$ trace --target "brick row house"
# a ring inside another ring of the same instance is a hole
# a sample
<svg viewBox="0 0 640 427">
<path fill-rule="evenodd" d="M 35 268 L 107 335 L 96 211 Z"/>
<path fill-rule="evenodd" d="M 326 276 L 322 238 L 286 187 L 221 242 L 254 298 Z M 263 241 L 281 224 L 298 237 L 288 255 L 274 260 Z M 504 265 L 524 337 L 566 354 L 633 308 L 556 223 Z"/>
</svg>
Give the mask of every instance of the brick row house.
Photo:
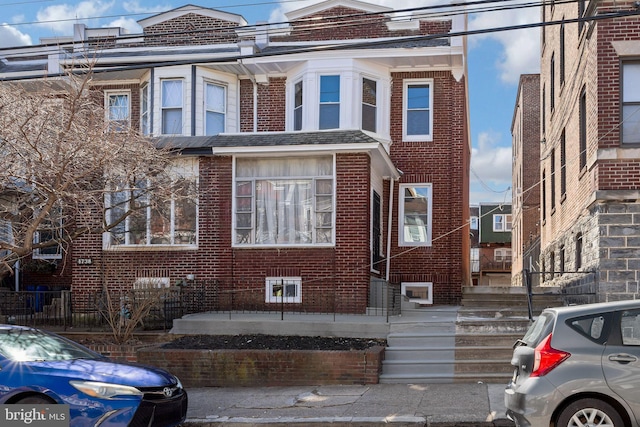
<svg viewBox="0 0 640 427">
<path fill-rule="evenodd" d="M 198 199 L 172 204 L 166 221 L 155 221 L 151 212 L 143 225 L 127 221 L 103 235 L 88 234 L 74 241 L 67 254 L 66 281 L 74 294 L 96 292 L 107 282 L 132 286 L 140 278 L 168 283 L 196 281 L 256 302 L 259 309 L 282 303 L 290 310 L 366 313 L 372 283 L 386 282 L 420 304 L 458 304 L 462 286 L 469 285 L 468 192 L 470 149 L 465 38 L 454 34 L 466 28 L 466 17 L 396 19 L 392 9 L 353 0 L 329 0 L 288 13 L 288 24 L 275 27 L 259 24 L 249 26 L 241 16 L 191 4 L 140 20 L 141 34 L 130 35 L 117 28 L 90 28 L 76 23 L 73 37 L 42 41 L 58 43 L 60 51 L 43 60 L 38 57 L 45 45 L 2 51 L 1 79 L 17 81 L 54 76 L 90 50 L 97 70 L 91 82 L 104 96 L 108 119 L 123 120 L 161 146 L 179 148 L 176 172 L 198 184 Z M 29 283 L 29 274 L 24 273 L 21 286 Z"/>
<path fill-rule="evenodd" d="M 614 2 L 581 0 L 575 3 L 543 5 L 543 21 L 555 23 L 542 29 L 541 84 L 540 92 L 541 110 L 540 181 L 541 185 L 541 247 L 540 270 L 544 273 L 543 284 L 561 286 L 566 293 L 574 294 L 573 302 L 600 301 L 638 298 L 640 291 L 640 21 L 637 1 Z"/>
<path fill-rule="evenodd" d="M 520 76 L 511 128 L 513 161 L 512 174 L 513 189 L 512 196 L 513 223 L 512 228 L 512 285 L 517 286 L 525 284 L 524 277 L 525 272 L 534 273 L 529 275 L 531 285 L 539 285 L 540 273 L 539 265 L 540 227 L 540 163 L 531 159 L 540 159 L 540 74 L 529 74 Z"/>
</svg>

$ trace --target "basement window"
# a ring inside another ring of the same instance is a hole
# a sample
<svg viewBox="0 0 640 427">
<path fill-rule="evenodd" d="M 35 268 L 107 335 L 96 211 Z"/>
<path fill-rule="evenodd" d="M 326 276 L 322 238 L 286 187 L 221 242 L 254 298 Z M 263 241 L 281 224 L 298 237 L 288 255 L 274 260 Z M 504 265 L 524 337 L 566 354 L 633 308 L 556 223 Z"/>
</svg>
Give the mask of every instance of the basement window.
<svg viewBox="0 0 640 427">
<path fill-rule="evenodd" d="M 401 284 L 401 291 L 402 295 L 407 296 L 410 302 L 413 302 L 421 304 L 433 304 L 433 293 L 432 289 L 433 285 L 432 282 L 405 282 Z"/>
<path fill-rule="evenodd" d="M 267 277 L 265 290 L 266 294 L 265 303 L 302 303 L 301 290 L 301 277 Z"/>
</svg>

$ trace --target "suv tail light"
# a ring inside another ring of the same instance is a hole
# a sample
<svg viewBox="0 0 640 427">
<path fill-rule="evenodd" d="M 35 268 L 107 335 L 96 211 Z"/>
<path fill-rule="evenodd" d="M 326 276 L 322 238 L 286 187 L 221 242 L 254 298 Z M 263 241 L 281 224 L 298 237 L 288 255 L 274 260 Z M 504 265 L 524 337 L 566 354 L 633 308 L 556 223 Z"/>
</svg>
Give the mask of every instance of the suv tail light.
<svg viewBox="0 0 640 427">
<path fill-rule="evenodd" d="M 546 338 L 542 340 L 534 350 L 534 357 L 535 357 L 533 369 L 530 375 L 532 377 L 540 377 L 545 375 L 556 367 L 571 355 L 570 353 L 552 348 L 550 344 L 552 336 L 550 333 Z"/>
</svg>

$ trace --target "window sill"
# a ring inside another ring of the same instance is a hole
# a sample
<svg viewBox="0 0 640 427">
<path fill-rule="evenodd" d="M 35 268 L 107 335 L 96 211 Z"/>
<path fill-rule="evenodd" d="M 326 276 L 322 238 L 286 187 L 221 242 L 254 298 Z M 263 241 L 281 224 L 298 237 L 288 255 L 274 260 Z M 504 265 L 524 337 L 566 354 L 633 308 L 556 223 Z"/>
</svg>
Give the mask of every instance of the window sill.
<svg viewBox="0 0 640 427">
<path fill-rule="evenodd" d="M 198 249 L 198 245 L 110 245 L 103 248 L 104 251 L 115 252 L 146 252 L 169 251 L 189 251 Z"/>
</svg>

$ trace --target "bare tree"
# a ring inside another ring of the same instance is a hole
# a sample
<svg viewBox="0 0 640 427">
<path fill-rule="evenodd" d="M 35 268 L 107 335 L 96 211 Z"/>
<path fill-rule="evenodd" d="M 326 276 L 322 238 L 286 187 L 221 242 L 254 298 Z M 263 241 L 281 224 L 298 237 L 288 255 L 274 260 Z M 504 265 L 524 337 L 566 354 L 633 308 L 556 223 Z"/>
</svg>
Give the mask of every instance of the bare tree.
<svg viewBox="0 0 640 427">
<path fill-rule="evenodd" d="M 185 196 L 185 183 L 177 180 L 171 172 L 172 152 L 169 148 L 160 149 L 126 122 L 107 120 L 102 92 L 92 87 L 92 74 L 89 70 L 81 75 L 69 75 L 64 78 L 12 83 L 0 83 L 0 277 L 11 272 L 17 260 L 30 256 L 36 250 L 55 247 L 64 248 L 78 236 L 88 233 L 103 233 L 118 227 L 128 217 L 139 215 L 141 210 L 156 206 L 159 213 L 178 189 Z M 117 193 L 121 196 L 109 198 L 110 205 L 104 204 L 108 195 Z"/>
</svg>

